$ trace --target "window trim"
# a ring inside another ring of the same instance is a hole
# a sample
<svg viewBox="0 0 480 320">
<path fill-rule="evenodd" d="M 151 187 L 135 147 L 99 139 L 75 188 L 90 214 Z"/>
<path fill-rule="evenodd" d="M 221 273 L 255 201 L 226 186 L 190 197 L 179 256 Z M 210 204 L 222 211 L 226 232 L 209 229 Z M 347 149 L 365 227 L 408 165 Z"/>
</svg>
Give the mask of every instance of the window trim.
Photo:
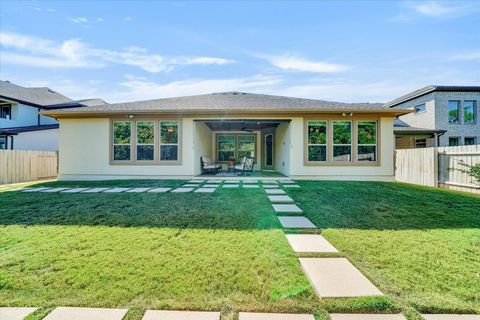
<svg viewBox="0 0 480 320">
<path fill-rule="evenodd" d="M 463 99 L 461 108 L 462 110 L 462 114 L 463 124 L 468 125 L 473 125 L 477 124 L 477 101 L 475 100 L 464 100 Z M 472 102 L 473 104 L 472 112 L 473 114 L 473 121 L 471 122 L 465 122 L 465 102 Z"/>
<path fill-rule="evenodd" d="M 452 136 L 448 137 L 448 146 L 451 147 L 461 146 L 461 144 L 462 140 L 460 136 Z M 450 139 L 457 139 L 458 143 L 457 145 L 450 145 Z"/>
<path fill-rule="evenodd" d="M 447 103 L 447 120 L 449 125 L 458 125 L 462 123 L 461 117 L 462 111 L 461 113 L 462 105 L 462 101 L 460 100 L 448 100 Z M 457 104 L 457 121 L 455 122 L 451 122 L 450 119 L 450 102 L 456 102 Z"/>
<path fill-rule="evenodd" d="M 378 133 L 379 123 L 377 120 L 358 120 L 354 122 L 356 127 L 355 130 L 357 134 L 356 135 L 356 144 L 357 142 L 356 149 L 356 161 L 359 162 L 375 163 L 377 161 L 378 157 L 378 145 L 379 137 Z M 358 138 L 359 137 L 358 132 L 358 127 L 360 122 L 374 122 L 376 127 L 375 134 L 375 144 L 363 144 L 359 143 Z M 375 161 L 359 161 L 358 158 L 358 148 L 362 146 L 375 146 Z"/>
<path fill-rule="evenodd" d="M 157 131 L 157 124 L 155 120 L 135 120 L 135 142 L 134 157 L 134 161 L 137 162 L 145 163 L 149 164 L 154 163 L 156 159 L 157 141 L 157 136 L 158 138 Z M 137 135 L 138 129 L 138 123 L 140 123 L 141 122 L 153 122 L 154 141 L 153 142 L 154 151 L 153 158 L 152 160 L 138 160 L 138 152 L 137 147 L 140 146 L 150 146 L 153 144 L 148 144 L 138 143 L 138 139 Z"/>
<path fill-rule="evenodd" d="M 110 142 L 111 148 L 110 152 L 111 156 L 111 160 L 116 163 L 120 163 L 122 164 L 131 162 L 134 158 L 133 157 L 133 140 L 135 135 L 134 134 L 132 128 L 133 130 L 133 124 L 134 122 L 130 120 L 116 120 L 111 122 L 111 131 L 110 129 L 111 144 Z M 130 143 L 128 144 L 115 144 L 114 141 L 114 124 L 118 122 L 125 122 L 130 123 Z M 118 146 L 130 146 L 130 156 L 128 160 L 117 160 L 114 158 L 114 154 L 115 146 Z"/>
<path fill-rule="evenodd" d="M 306 120 L 306 129 L 307 133 L 306 138 L 306 160 L 308 163 L 317 164 L 327 163 L 329 159 L 330 151 L 328 145 L 329 147 L 329 138 L 330 134 L 329 121 L 327 120 Z M 326 143 L 324 144 L 310 144 L 309 141 L 309 132 L 308 128 L 310 122 L 325 122 L 326 128 Z M 317 161 L 309 160 L 309 156 L 308 152 L 310 146 L 325 146 L 326 152 L 326 160 L 324 161 Z"/>
<path fill-rule="evenodd" d="M 158 130 L 158 143 L 157 141 L 158 149 L 157 153 L 158 155 L 158 162 L 161 164 L 177 164 L 180 162 L 181 154 L 181 150 L 180 146 L 181 136 L 180 132 L 181 128 L 180 121 L 168 119 L 162 119 L 158 121 L 157 120 Z M 177 122 L 177 143 L 173 144 L 174 143 L 161 143 L 161 123 L 164 122 Z M 177 146 L 177 159 L 175 160 L 161 160 L 161 147 L 162 145 L 167 146 L 173 146 L 171 145 Z"/>
<path fill-rule="evenodd" d="M 332 131 L 331 130 L 332 134 L 331 133 L 332 139 L 332 149 L 331 147 L 332 153 L 332 161 L 336 163 L 350 163 L 354 161 L 353 156 L 354 151 L 353 149 L 354 135 L 353 133 L 355 129 L 354 128 L 354 124 L 353 120 L 333 120 L 331 121 Z M 334 133 L 335 122 L 350 122 L 350 144 L 338 144 L 334 143 L 334 141 L 335 131 Z M 334 159 L 334 150 L 336 146 L 345 147 L 350 147 L 350 160 L 345 161 L 337 160 Z"/>
<path fill-rule="evenodd" d="M 465 146 L 467 146 L 476 145 L 477 143 L 477 137 L 473 136 L 465 136 L 464 138 L 464 142 L 463 140 Z M 473 142 L 475 143 L 471 144 L 466 144 L 466 139 L 473 139 Z"/>
<path fill-rule="evenodd" d="M 12 104 L 3 104 L 1 105 L 0 106 L 0 119 L 10 120 L 14 120 L 12 118 Z M 7 116 L 4 117 L 4 109 L 9 109 L 9 118 L 5 117 Z"/>
<path fill-rule="evenodd" d="M 257 132 L 247 133 L 241 133 L 233 131 L 232 132 L 224 131 L 222 132 L 215 132 L 215 161 L 219 163 L 229 163 L 229 161 L 219 161 L 218 152 L 219 152 L 218 147 L 218 137 L 223 135 L 224 136 L 234 136 L 234 144 L 235 146 L 234 157 L 236 161 L 240 160 L 238 157 L 238 136 L 253 136 L 254 138 L 254 151 L 255 155 L 254 159 L 255 163 L 257 163 L 259 158 L 258 156 L 257 145 L 257 137 L 258 133 Z"/>
<path fill-rule="evenodd" d="M 426 108 L 426 104 L 424 103 L 417 105 L 414 107 L 414 112 L 415 110 L 414 114 L 421 114 L 426 112 L 427 111 Z M 423 106 L 423 110 L 421 111 L 417 111 L 417 108 Z"/>
</svg>

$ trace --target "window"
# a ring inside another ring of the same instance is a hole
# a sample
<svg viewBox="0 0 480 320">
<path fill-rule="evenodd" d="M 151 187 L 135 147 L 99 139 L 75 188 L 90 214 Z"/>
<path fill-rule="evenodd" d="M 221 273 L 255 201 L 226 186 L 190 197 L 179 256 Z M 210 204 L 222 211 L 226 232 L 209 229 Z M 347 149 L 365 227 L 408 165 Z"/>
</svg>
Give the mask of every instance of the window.
<svg viewBox="0 0 480 320">
<path fill-rule="evenodd" d="M 232 160 L 238 160 L 245 157 L 255 158 L 256 148 L 256 142 L 254 134 L 217 134 L 217 161 L 222 162 L 226 162 Z"/>
<path fill-rule="evenodd" d="M 376 161 L 376 156 L 377 134 L 377 121 L 359 121 L 357 125 L 357 130 L 358 142 L 357 149 L 357 161 Z"/>
<path fill-rule="evenodd" d="M 233 135 L 218 135 L 217 138 L 217 160 L 221 162 L 229 161 L 230 160 L 235 158 L 235 136 Z"/>
<path fill-rule="evenodd" d="M 308 133 L 307 141 L 307 145 L 308 161 L 327 161 L 327 121 L 309 121 L 307 125 L 307 135 Z"/>
<path fill-rule="evenodd" d="M 253 135 L 239 135 L 237 138 L 238 144 L 237 160 L 242 158 L 245 157 L 255 158 L 255 136 Z"/>
<path fill-rule="evenodd" d="M 427 144 L 427 139 L 425 138 L 418 138 L 420 139 L 415 139 L 415 148 L 426 148 Z"/>
<path fill-rule="evenodd" d="M 415 107 L 415 112 L 416 114 L 421 113 L 426 111 L 426 107 L 425 104 L 422 104 Z"/>
<path fill-rule="evenodd" d="M 352 160 L 352 145 L 351 147 L 352 139 L 352 121 L 333 121 L 333 161 L 348 162 Z"/>
<path fill-rule="evenodd" d="M 129 161 L 131 158 L 131 121 L 113 121 L 113 160 L 118 161 Z"/>
<path fill-rule="evenodd" d="M 151 121 L 140 121 L 136 123 L 136 160 L 141 161 L 154 161 L 155 136 L 154 131 L 155 126 L 155 122 Z"/>
<path fill-rule="evenodd" d="M 11 105 L 4 105 L 0 106 L 0 118 L 7 119 L 11 120 Z"/>
<path fill-rule="evenodd" d="M 178 140 L 179 142 L 178 133 L 178 121 L 160 121 L 160 161 L 178 161 Z"/>
<path fill-rule="evenodd" d="M 475 120 L 476 105 L 476 101 L 464 101 L 463 106 L 464 107 L 463 120 L 465 124 L 474 124 L 476 119 Z"/>
<path fill-rule="evenodd" d="M 464 140 L 464 145 L 475 145 L 476 143 L 476 137 L 465 137 Z"/>
<path fill-rule="evenodd" d="M 459 123 L 459 117 L 460 111 L 459 113 L 460 105 L 460 101 L 448 101 L 448 120 L 450 124 L 455 124 Z"/>
<path fill-rule="evenodd" d="M 7 137 L 5 136 L 0 136 L 0 150 L 8 149 L 7 148 Z"/>
<path fill-rule="evenodd" d="M 449 146 L 459 146 L 460 144 L 460 138 L 458 137 L 449 137 Z"/>
</svg>

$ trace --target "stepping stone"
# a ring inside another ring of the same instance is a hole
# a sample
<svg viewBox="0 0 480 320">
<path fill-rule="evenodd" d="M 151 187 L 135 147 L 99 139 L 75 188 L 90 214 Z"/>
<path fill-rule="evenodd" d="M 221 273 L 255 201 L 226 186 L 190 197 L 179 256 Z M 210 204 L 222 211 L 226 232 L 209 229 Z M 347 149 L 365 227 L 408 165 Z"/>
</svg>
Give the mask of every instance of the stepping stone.
<svg viewBox="0 0 480 320">
<path fill-rule="evenodd" d="M 184 187 L 195 187 L 193 188 L 200 186 L 196 184 L 190 184 L 192 183 L 188 184 L 185 184 L 181 186 Z"/>
<path fill-rule="evenodd" d="M 25 318 L 30 314 L 37 310 L 37 308 L 19 307 L 0 307 L 0 319 L 3 320 L 22 320 Z"/>
<path fill-rule="evenodd" d="M 293 204 L 272 204 L 272 206 L 275 212 L 296 213 L 301 213 L 303 212 L 297 205 Z"/>
<path fill-rule="evenodd" d="M 294 184 L 295 182 L 296 181 L 290 180 L 277 180 L 282 184 Z"/>
<path fill-rule="evenodd" d="M 96 308 L 67 307 L 58 307 L 51 312 L 42 320 L 119 320 L 123 319 L 129 309 L 118 309 Z"/>
<path fill-rule="evenodd" d="M 406 318 L 401 314 L 330 314 L 331 320 L 406 320 Z"/>
<path fill-rule="evenodd" d="M 288 196 L 276 195 L 271 195 L 273 196 L 268 196 L 268 197 L 271 202 L 278 203 L 293 203 L 294 201 L 293 199 Z"/>
<path fill-rule="evenodd" d="M 136 187 L 138 188 L 134 188 L 127 191 L 125 192 L 132 193 L 141 193 L 151 189 L 152 188 L 142 187 Z"/>
<path fill-rule="evenodd" d="M 84 191 L 89 189 L 91 188 L 71 188 L 73 189 L 70 189 L 66 190 L 60 192 L 62 193 L 76 193 Z"/>
<path fill-rule="evenodd" d="M 239 184 L 240 182 L 240 180 L 225 180 L 225 183 Z"/>
<path fill-rule="evenodd" d="M 38 187 L 34 188 L 21 190 L 24 192 L 37 192 L 45 190 L 50 189 L 50 187 Z"/>
<path fill-rule="evenodd" d="M 237 184 L 225 184 L 221 187 L 226 188 L 237 188 L 240 186 Z"/>
<path fill-rule="evenodd" d="M 130 189 L 132 188 L 127 188 L 118 187 L 108 190 L 106 190 L 105 193 L 120 193 Z"/>
<path fill-rule="evenodd" d="M 195 188 L 185 188 L 182 187 L 174 189 L 170 192 L 177 193 L 186 193 L 190 192 Z"/>
<path fill-rule="evenodd" d="M 285 228 L 300 228 L 313 229 L 317 228 L 308 218 L 299 216 L 279 216 L 278 218 L 280 221 L 281 225 Z"/>
<path fill-rule="evenodd" d="M 93 189 L 88 189 L 84 191 L 81 192 L 83 193 L 96 193 L 103 192 L 103 191 L 111 189 L 112 188 L 91 188 Z"/>
<path fill-rule="evenodd" d="M 254 184 L 258 182 L 258 180 L 243 180 L 243 183 L 246 184 Z"/>
<path fill-rule="evenodd" d="M 277 185 L 264 185 L 266 184 L 262 185 L 263 188 L 268 189 L 272 189 L 279 188 L 279 186 Z"/>
<path fill-rule="evenodd" d="M 257 188 L 258 190 L 259 186 L 260 185 L 251 184 L 246 184 L 248 185 L 243 185 L 243 188 Z"/>
<path fill-rule="evenodd" d="M 218 183 L 219 184 L 223 182 L 223 180 L 222 180 L 218 179 L 220 180 L 207 180 L 207 183 Z"/>
<path fill-rule="evenodd" d="M 421 314 L 422 318 L 426 320 L 480 320 L 480 315 L 466 314 Z"/>
<path fill-rule="evenodd" d="M 201 187 L 205 188 L 216 188 L 220 186 L 219 184 L 206 184 Z"/>
<path fill-rule="evenodd" d="M 345 258 L 300 258 L 300 264 L 313 286 L 315 290 L 320 297 L 350 297 L 373 296 L 382 295 L 382 292 L 373 284 L 354 266 Z"/>
<path fill-rule="evenodd" d="M 286 237 L 292 248 L 295 252 L 318 253 L 337 253 L 338 251 L 335 247 L 330 244 L 323 236 L 316 234 L 287 234 Z"/>
<path fill-rule="evenodd" d="M 194 179 L 187 182 L 190 183 L 196 183 L 196 184 L 205 182 L 205 180 L 198 180 Z"/>
<path fill-rule="evenodd" d="M 146 192 L 159 193 L 163 193 L 167 192 L 172 189 L 171 188 L 163 187 L 158 187 L 160 188 L 155 188 L 148 191 Z"/>
<path fill-rule="evenodd" d="M 280 189 L 265 189 L 265 192 L 270 195 L 286 194 L 286 192 L 284 190 Z"/>
<path fill-rule="evenodd" d="M 197 193 L 211 193 L 215 191 L 217 189 L 213 188 L 207 188 L 201 187 L 203 188 L 199 188 L 193 192 Z"/>
<path fill-rule="evenodd" d="M 39 192 L 49 192 L 53 193 L 63 191 L 71 188 L 60 187 L 56 187 L 58 188 L 47 189 L 49 190 L 43 190 Z"/>
<path fill-rule="evenodd" d="M 314 316 L 310 314 L 298 314 L 276 313 L 258 313 L 240 312 L 239 315 L 239 320 L 315 320 Z"/>
<path fill-rule="evenodd" d="M 220 312 L 214 312 L 192 311 L 177 311 L 155 310 L 147 310 L 143 316 L 142 320 L 220 320 Z"/>
<path fill-rule="evenodd" d="M 289 184 L 285 185 L 282 187 L 287 188 L 300 188 L 300 186 L 295 184 L 287 185 Z"/>
</svg>

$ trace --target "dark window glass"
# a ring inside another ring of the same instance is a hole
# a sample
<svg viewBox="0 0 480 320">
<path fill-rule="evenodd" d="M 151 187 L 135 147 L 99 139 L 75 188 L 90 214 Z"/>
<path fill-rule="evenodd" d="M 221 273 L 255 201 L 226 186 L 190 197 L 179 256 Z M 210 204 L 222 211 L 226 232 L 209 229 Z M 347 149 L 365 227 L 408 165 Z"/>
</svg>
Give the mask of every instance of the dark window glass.
<svg viewBox="0 0 480 320">
<path fill-rule="evenodd" d="M 449 146 L 459 146 L 460 142 L 460 139 L 457 137 L 450 137 L 449 140 Z"/>
<path fill-rule="evenodd" d="M 327 146 L 326 148 L 327 140 L 327 121 L 309 121 L 307 126 L 308 136 L 307 151 L 308 161 L 327 161 Z"/>
<path fill-rule="evenodd" d="M 244 157 L 256 158 L 255 157 L 255 136 L 253 135 L 239 135 L 237 138 L 237 155 L 239 160 Z"/>
<path fill-rule="evenodd" d="M 7 147 L 6 136 L 0 136 L 0 150 L 7 149 Z"/>
<path fill-rule="evenodd" d="M 114 145 L 114 160 L 130 160 L 130 154 L 131 150 L 130 145 Z"/>
<path fill-rule="evenodd" d="M 467 124 L 471 124 L 475 123 L 476 102 L 474 101 L 464 101 L 464 123 Z"/>
<path fill-rule="evenodd" d="M 460 102 L 458 101 L 449 101 L 448 104 L 448 117 L 449 123 L 454 124 L 459 122 L 459 114 Z"/>
<path fill-rule="evenodd" d="M 351 149 L 352 137 L 352 121 L 333 121 L 333 161 L 351 161 L 352 147 Z"/>
<path fill-rule="evenodd" d="M 131 145 L 130 147 L 131 139 L 131 122 L 127 121 L 114 121 L 113 124 L 113 159 L 123 161 L 132 159 L 130 156 L 131 152 Z"/>
<path fill-rule="evenodd" d="M 273 135 L 271 134 L 269 134 L 265 136 L 265 165 L 268 166 L 272 166 L 273 164 Z"/>
<path fill-rule="evenodd" d="M 362 146 L 358 146 L 358 153 L 357 158 L 358 156 L 358 161 L 376 161 L 376 146 L 374 145 L 364 145 Z"/>
<path fill-rule="evenodd" d="M 137 160 L 148 161 L 154 160 L 154 132 L 155 122 L 151 121 L 142 121 L 136 123 L 137 127 L 136 135 L 137 143 L 136 152 L 137 150 Z"/>
<path fill-rule="evenodd" d="M 160 124 L 160 160 L 169 161 L 174 161 L 178 160 L 178 121 L 162 121 Z"/>
<path fill-rule="evenodd" d="M 333 153 L 334 161 L 347 161 L 345 162 L 351 161 L 351 146 L 338 146 L 338 145 L 333 147 Z"/>
<path fill-rule="evenodd" d="M 160 160 L 170 161 L 174 161 L 178 160 L 178 146 L 176 145 L 161 145 L 160 148 Z"/>
<path fill-rule="evenodd" d="M 421 113 L 426 111 L 426 107 L 425 104 L 421 104 L 423 105 L 419 105 L 415 107 L 415 113 Z"/>
<path fill-rule="evenodd" d="M 11 119 L 11 105 L 3 105 L 5 106 L 0 106 L 0 118 L 7 119 Z"/>
<path fill-rule="evenodd" d="M 465 137 L 464 140 L 465 143 L 463 144 L 468 145 L 475 145 L 476 143 L 476 138 L 474 137 Z"/>
<path fill-rule="evenodd" d="M 235 157 L 235 136 L 233 135 L 218 135 L 217 138 L 217 160 L 225 162 L 226 161 L 233 160 Z"/>
<path fill-rule="evenodd" d="M 154 145 L 137 145 L 137 160 L 146 161 L 151 160 L 149 161 L 154 160 Z"/>
<path fill-rule="evenodd" d="M 327 159 L 326 146 L 324 145 L 309 145 L 308 148 L 308 161 L 326 161 Z"/>
</svg>

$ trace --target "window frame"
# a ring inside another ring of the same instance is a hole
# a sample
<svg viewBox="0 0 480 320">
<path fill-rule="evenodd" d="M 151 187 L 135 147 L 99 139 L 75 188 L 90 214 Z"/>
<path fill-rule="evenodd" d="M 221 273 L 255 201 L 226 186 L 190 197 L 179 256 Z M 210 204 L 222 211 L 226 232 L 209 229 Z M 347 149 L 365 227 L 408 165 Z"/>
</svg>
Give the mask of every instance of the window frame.
<svg viewBox="0 0 480 320">
<path fill-rule="evenodd" d="M 134 161 L 137 162 L 141 162 L 150 163 L 155 162 L 157 155 L 157 151 L 156 153 L 157 147 L 157 124 L 155 120 L 136 120 L 135 123 L 135 140 Z M 153 129 L 154 139 L 153 144 L 148 144 L 140 143 L 138 141 L 138 123 L 142 123 L 143 122 L 152 122 L 153 124 Z M 151 146 L 153 145 L 153 159 L 151 160 L 139 160 L 138 157 L 138 146 Z"/>
<path fill-rule="evenodd" d="M 448 146 L 450 147 L 461 146 L 461 137 L 457 136 L 450 136 L 452 137 L 448 137 Z M 450 142 L 451 139 L 455 139 L 457 140 L 457 144 L 455 145 L 451 145 Z"/>
<path fill-rule="evenodd" d="M 0 118 L 3 119 L 8 120 L 12 120 L 12 105 L 10 104 L 4 104 L 0 105 Z M 6 117 L 5 109 L 7 109 L 9 110 L 8 115 L 9 113 L 9 118 Z"/>
<path fill-rule="evenodd" d="M 447 120 L 449 125 L 456 125 L 461 124 L 461 113 L 462 101 L 460 100 L 448 100 L 447 105 Z M 450 104 L 451 102 L 455 102 L 457 105 L 457 115 L 456 122 L 452 122 L 450 119 Z"/>
<path fill-rule="evenodd" d="M 378 155 L 378 139 L 379 141 L 378 130 L 379 126 L 377 120 L 357 120 L 356 122 L 355 120 L 356 144 L 356 161 L 359 162 L 374 163 L 377 161 Z M 375 123 L 375 143 L 373 144 L 368 144 L 360 143 L 359 140 L 358 128 L 360 123 L 362 123 L 363 122 L 370 122 Z M 375 160 L 373 161 L 362 160 L 362 161 L 358 160 L 359 153 L 358 150 L 360 146 L 375 146 Z"/>
<path fill-rule="evenodd" d="M 133 153 L 133 145 L 134 133 L 132 129 L 133 129 L 134 121 L 128 120 L 129 119 L 124 119 L 122 120 L 115 120 L 111 122 L 111 128 L 110 132 L 111 142 L 110 144 L 111 148 L 110 153 L 111 157 L 111 161 L 115 163 L 123 164 L 132 162 L 134 154 Z M 130 123 L 130 143 L 128 144 L 123 144 L 113 143 L 115 142 L 114 131 L 115 123 L 119 123 L 117 122 L 123 122 Z M 114 154 L 115 150 L 115 146 L 118 146 L 124 146 L 128 145 L 130 148 L 130 155 L 128 160 L 119 160 L 115 159 L 115 155 Z"/>
<path fill-rule="evenodd" d="M 218 140 L 219 136 L 233 136 L 234 138 L 234 157 L 235 161 L 239 161 L 240 160 L 238 156 L 238 137 L 241 136 L 253 136 L 254 138 L 254 151 L 255 157 L 252 157 L 254 158 L 256 164 L 258 162 L 257 143 L 257 137 L 258 133 L 254 132 L 250 133 L 245 133 L 231 132 L 225 131 L 227 132 L 215 132 L 215 161 L 219 163 L 229 163 L 229 160 L 225 161 L 220 161 L 219 158 L 219 153 L 220 151 L 218 147 Z"/>
<path fill-rule="evenodd" d="M 475 125 L 477 122 L 477 114 L 476 116 L 477 110 L 477 101 L 475 100 L 463 100 L 462 105 L 462 110 L 463 124 L 470 125 Z M 472 103 L 472 107 L 473 121 L 471 122 L 466 122 L 465 119 L 465 104 L 466 102 L 470 102 Z"/>
<path fill-rule="evenodd" d="M 177 164 L 180 162 L 181 154 L 181 150 L 180 145 L 181 137 L 180 130 L 181 128 L 180 121 L 171 119 L 163 119 L 158 121 L 158 144 L 157 142 L 158 148 L 158 162 L 161 164 Z M 177 142 L 175 143 L 161 143 L 161 124 L 164 122 L 176 122 L 177 124 Z M 177 159 L 175 160 L 162 160 L 161 157 L 161 147 L 164 146 L 177 146 Z"/>
<path fill-rule="evenodd" d="M 354 155 L 354 148 L 353 144 L 354 140 L 354 124 L 353 120 L 333 120 L 331 121 L 332 125 L 332 135 L 331 133 L 332 139 L 332 161 L 336 163 L 350 163 L 354 162 L 353 153 Z M 334 143 L 335 135 L 334 129 L 335 125 L 335 122 L 350 122 L 350 144 L 338 144 Z M 335 155 L 334 156 L 334 151 L 336 146 L 345 147 L 350 147 L 350 160 L 345 161 L 337 160 L 334 159 Z"/>
<path fill-rule="evenodd" d="M 417 105 L 414 107 L 414 112 L 415 110 L 414 114 L 421 114 L 426 112 L 426 104 L 424 103 Z M 418 109 L 419 107 L 423 107 L 423 110 L 419 111 L 418 111 L 417 107 Z"/>
<path fill-rule="evenodd" d="M 309 163 L 314 164 L 318 164 L 327 163 L 329 159 L 330 152 L 329 149 L 329 135 L 330 137 L 329 121 L 327 120 L 306 120 L 306 132 L 307 130 L 306 137 L 306 161 Z M 326 135 L 325 144 L 313 144 L 309 143 L 309 123 L 311 123 L 312 122 L 323 122 L 325 123 L 326 131 Z M 325 146 L 326 157 L 326 161 L 319 161 L 309 160 L 309 147 L 312 146 Z"/>
<path fill-rule="evenodd" d="M 476 145 L 477 143 L 477 137 L 473 136 L 468 136 L 464 137 L 464 144 L 465 146 Z M 467 144 L 466 141 L 468 139 L 473 139 L 473 144 Z"/>
</svg>

